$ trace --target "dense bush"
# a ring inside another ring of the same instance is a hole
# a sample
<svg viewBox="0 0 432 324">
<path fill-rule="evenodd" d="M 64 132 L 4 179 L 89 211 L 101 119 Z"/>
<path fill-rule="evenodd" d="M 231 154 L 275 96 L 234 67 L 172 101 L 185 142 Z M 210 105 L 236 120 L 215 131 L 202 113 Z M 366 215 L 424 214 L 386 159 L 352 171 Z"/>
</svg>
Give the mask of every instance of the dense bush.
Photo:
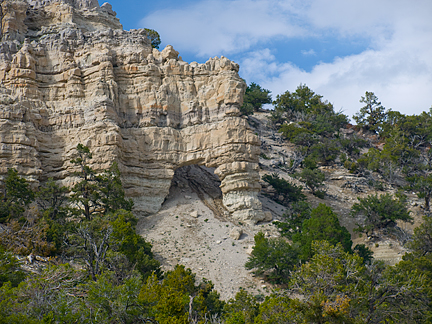
<svg viewBox="0 0 432 324">
<path fill-rule="evenodd" d="M 296 90 L 297 91 L 291 92 L 287 91 L 281 95 L 277 95 L 276 99 L 273 103 L 277 112 L 285 113 L 288 119 L 301 119 L 302 116 L 311 115 L 320 115 L 333 112 L 333 106 L 329 103 L 322 100 L 322 96 L 316 94 L 309 88 L 306 85 L 300 84 Z"/>
<path fill-rule="evenodd" d="M 286 138 L 290 141 L 295 143 L 298 140 L 303 136 L 308 134 L 312 134 L 312 131 L 309 130 L 297 124 L 292 123 L 290 124 L 284 124 L 279 128 L 279 132 L 283 134 L 285 138 Z"/>
<path fill-rule="evenodd" d="M 302 227 L 304 221 L 310 218 L 311 212 L 311 207 L 307 202 L 303 201 L 298 201 L 300 202 L 295 202 L 289 205 L 286 211 L 282 217 L 282 221 L 274 221 L 274 224 L 279 228 L 281 235 L 287 237 L 288 239 L 292 239 L 293 235 L 297 233 L 301 233 Z"/>
<path fill-rule="evenodd" d="M 265 274 L 266 278 L 271 282 L 278 283 L 287 283 L 290 277 L 290 273 L 298 262 L 299 248 L 297 245 L 291 245 L 285 238 L 266 238 L 262 232 L 260 232 L 254 236 L 255 245 L 246 265 L 244 266 L 248 269 L 254 269 L 254 273 L 257 275 L 261 275 Z"/>
<path fill-rule="evenodd" d="M 103 173 L 97 174 L 89 165 L 92 155 L 88 147 L 78 144 L 75 157 L 71 162 L 75 164 L 78 170 L 75 174 L 79 181 L 71 188 L 60 187 L 51 179 L 41 186 L 35 194 L 30 188 L 26 180 L 18 176 L 15 170 L 9 169 L 4 184 L 4 196 L 2 202 L 2 220 L 9 220 L 0 235 L 0 245 L 12 252 L 23 255 L 33 254 L 43 256 L 53 256 L 60 255 L 64 258 L 82 262 L 93 280 L 106 271 L 112 271 L 120 282 L 134 271 L 138 271 L 145 278 L 153 271 L 159 272 L 159 262 L 154 259 L 151 250 L 151 245 L 136 233 L 137 220 L 131 212 L 133 205 L 132 201 L 125 198 L 118 168 L 116 163 Z M 24 217 L 25 208 L 35 197 L 39 209 L 26 211 L 28 215 Z"/>
<path fill-rule="evenodd" d="M 25 272 L 21 270 L 20 263 L 15 256 L 11 253 L 6 251 L 0 246 L 0 287 L 7 282 L 10 282 L 13 287 L 17 287 L 20 282 L 24 280 L 25 276 Z"/>
<path fill-rule="evenodd" d="M 173 271 L 166 272 L 163 280 L 158 280 L 157 276 L 151 275 L 142 287 L 138 298 L 139 302 L 148 307 L 147 312 L 148 316 L 161 324 L 176 323 L 188 323 L 190 319 L 196 322 L 204 322 L 206 318 L 210 318 L 214 315 L 219 315 L 223 312 L 224 303 L 219 298 L 219 294 L 213 290 L 213 283 L 204 279 L 200 284 L 196 285 L 195 275 L 188 269 L 178 264 Z"/>
<path fill-rule="evenodd" d="M 356 225 L 358 226 L 357 231 L 366 233 L 366 235 L 373 234 L 375 229 L 381 229 L 388 226 L 395 225 L 396 220 L 401 220 L 407 222 L 412 222 L 413 218 L 411 217 L 406 205 L 406 201 L 404 197 L 393 198 L 390 194 L 384 194 L 382 195 L 370 195 L 365 198 L 358 198 L 359 202 L 354 204 L 351 209 L 352 216 L 359 216 L 363 219 Z"/>
<path fill-rule="evenodd" d="M 310 218 L 303 221 L 301 232 L 296 233 L 292 238 L 293 242 L 298 243 L 301 247 L 301 258 L 304 260 L 308 260 L 312 255 L 312 242 L 314 241 L 327 240 L 331 245 L 341 244 L 345 251 L 350 252 L 351 250 L 352 243 L 350 234 L 346 228 L 340 225 L 338 217 L 329 206 L 321 203 L 315 208 L 311 210 Z"/>
<path fill-rule="evenodd" d="M 6 222 L 14 218 L 17 219 L 21 217 L 26 208 L 34 199 L 34 193 L 25 179 L 19 176 L 18 177 L 18 172 L 14 169 L 9 168 L 4 181 L 2 190 L 0 194 L 0 223 Z"/>
<path fill-rule="evenodd" d="M 309 188 L 312 194 L 315 195 L 320 198 L 323 198 L 325 193 L 322 189 L 324 185 L 323 181 L 325 180 L 325 176 L 323 172 L 317 169 L 311 170 L 313 169 L 305 168 L 300 172 L 296 175 L 300 180 L 304 182 L 307 187 L 308 188 Z"/>
<path fill-rule="evenodd" d="M 272 198 L 283 205 L 287 205 L 292 202 L 300 201 L 305 199 L 305 195 L 301 193 L 303 188 L 292 184 L 286 180 L 280 177 L 276 172 L 271 175 L 265 175 L 261 178 L 270 185 L 272 186 L 275 191 Z"/>
</svg>

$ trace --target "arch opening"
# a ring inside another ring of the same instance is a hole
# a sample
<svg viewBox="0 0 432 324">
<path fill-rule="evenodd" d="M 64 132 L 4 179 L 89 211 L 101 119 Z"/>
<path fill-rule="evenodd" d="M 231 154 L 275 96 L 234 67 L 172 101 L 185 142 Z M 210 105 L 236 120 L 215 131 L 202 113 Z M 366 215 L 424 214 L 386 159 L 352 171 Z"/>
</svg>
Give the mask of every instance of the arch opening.
<svg viewBox="0 0 432 324">
<path fill-rule="evenodd" d="M 178 196 L 178 197 L 182 196 L 188 199 L 198 199 L 202 201 L 206 207 L 212 211 L 216 218 L 226 221 L 230 213 L 223 204 L 223 194 L 221 188 L 221 182 L 219 178 L 215 173 L 215 168 L 205 167 L 207 166 L 192 164 L 194 165 L 188 165 L 177 168 L 174 173 L 168 195 L 165 200 Z M 195 197 L 191 197 L 189 193 L 193 193 Z"/>
</svg>

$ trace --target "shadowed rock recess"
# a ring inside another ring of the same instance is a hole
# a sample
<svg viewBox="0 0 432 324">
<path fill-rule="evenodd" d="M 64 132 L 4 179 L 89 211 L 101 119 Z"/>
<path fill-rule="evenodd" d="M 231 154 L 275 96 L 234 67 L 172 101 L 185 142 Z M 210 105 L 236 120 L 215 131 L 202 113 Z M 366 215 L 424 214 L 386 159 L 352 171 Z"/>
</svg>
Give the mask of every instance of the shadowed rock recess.
<svg viewBox="0 0 432 324">
<path fill-rule="evenodd" d="M 92 167 L 98 170 L 106 169 L 114 160 L 118 161 L 127 195 L 134 199 L 136 212 L 141 215 L 151 214 L 159 210 L 168 193 L 175 168 L 195 164 L 216 168 L 215 173 L 220 179 L 224 205 L 234 219 L 255 223 L 264 218 L 260 202 L 257 197 L 259 190 L 258 158 L 260 146 L 258 138 L 250 129 L 245 119 L 239 117 L 239 108 L 246 85 L 238 74 L 239 65 L 226 58 L 211 58 L 204 64 L 183 62 L 171 45 L 160 51 L 152 48 L 145 29 L 124 31 L 109 3 L 99 6 L 97 0 L 4 0 L 0 49 L 0 174 L 4 175 L 8 167 L 15 167 L 21 175 L 36 183 L 52 177 L 68 185 L 73 183 L 74 166 L 70 162 L 78 142 L 87 145 L 93 153 Z"/>
</svg>

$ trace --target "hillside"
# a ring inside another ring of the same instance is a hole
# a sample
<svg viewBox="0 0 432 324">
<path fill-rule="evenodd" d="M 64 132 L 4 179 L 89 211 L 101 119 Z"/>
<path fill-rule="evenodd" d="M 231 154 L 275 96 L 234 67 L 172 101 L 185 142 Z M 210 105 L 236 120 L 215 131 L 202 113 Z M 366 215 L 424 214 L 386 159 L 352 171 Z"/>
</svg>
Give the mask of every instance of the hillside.
<svg viewBox="0 0 432 324">
<path fill-rule="evenodd" d="M 100 6 L 96 0 L 2 0 L 0 8 L 0 323 L 159 323 L 232 323 L 429 323 L 432 317 L 432 221 L 429 202 L 432 196 L 432 110 L 416 116 L 385 109 L 372 91 L 359 99 L 364 105 L 354 117 L 356 124 L 304 84 L 271 99 L 270 91 L 240 78 L 238 64 L 222 56 L 211 58 L 203 64 L 184 62 L 171 45 L 159 51 L 160 37 L 154 29 L 124 30 L 108 2 Z M 272 103 L 272 110 L 264 110 L 262 105 Z"/>
<path fill-rule="evenodd" d="M 271 285 L 256 277 L 244 267 L 254 244 L 254 235 L 261 231 L 265 232 L 267 237 L 279 237 L 279 232 L 271 221 L 263 221 L 254 226 L 247 225 L 228 217 L 220 203 L 222 195 L 217 177 L 213 174 L 214 170 L 194 166 L 179 169 L 172 182 L 169 194 L 160 211 L 142 220 L 139 226 L 140 233 L 149 239 L 158 258 L 165 269 L 172 269 L 178 262 L 190 268 L 197 274 L 198 278 L 206 278 L 213 281 L 222 298 L 227 299 L 234 297 L 240 286 L 256 293 L 268 293 Z M 324 203 L 331 207 L 338 214 L 340 223 L 351 232 L 354 244 L 366 244 L 374 253 L 374 257 L 393 265 L 400 261 L 406 250 L 401 240 L 396 235 L 384 235 L 371 240 L 353 231 L 357 220 L 350 215 L 350 209 L 359 197 L 363 198 L 371 194 L 381 194 L 385 193 L 368 186 L 364 178 L 354 175 L 341 165 L 335 165 L 331 167 L 320 167 L 326 174 L 325 184 L 327 188 L 327 193 L 324 199 L 319 199 L 304 189 L 308 202 L 315 207 L 320 203 Z M 281 168 L 281 161 L 288 162 L 295 146 L 287 141 L 269 125 L 269 112 L 259 112 L 247 118 L 261 140 L 260 175 L 278 173 L 280 177 L 298 185 L 303 184 Z M 398 226 L 409 234 L 422 222 L 423 211 L 420 207 L 423 201 L 414 194 L 409 194 L 408 203 L 414 219 L 414 223 L 399 222 Z M 261 181 L 263 189 L 259 196 L 264 212 L 271 213 L 273 220 L 280 220 L 286 208 L 265 196 L 268 190 L 265 182 Z M 243 233 L 239 240 L 230 238 L 230 232 L 234 229 L 240 229 Z M 384 191 L 395 193 L 395 188 Z"/>
</svg>

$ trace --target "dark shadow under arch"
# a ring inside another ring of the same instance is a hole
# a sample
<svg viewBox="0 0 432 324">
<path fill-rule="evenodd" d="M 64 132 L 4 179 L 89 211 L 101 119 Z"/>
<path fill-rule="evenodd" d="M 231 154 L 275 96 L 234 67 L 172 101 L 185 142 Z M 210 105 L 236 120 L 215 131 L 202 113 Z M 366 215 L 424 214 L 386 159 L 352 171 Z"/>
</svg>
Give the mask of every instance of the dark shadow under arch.
<svg viewBox="0 0 432 324">
<path fill-rule="evenodd" d="M 229 213 L 223 204 L 222 200 L 223 196 L 220 187 L 221 182 L 218 177 L 214 172 L 215 169 L 199 165 L 186 165 L 176 169 L 171 184 L 169 196 L 171 196 L 175 188 L 183 188 L 190 187 L 192 191 L 196 193 L 199 198 L 214 214 L 219 220 L 227 220 Z"/>
</svg>

